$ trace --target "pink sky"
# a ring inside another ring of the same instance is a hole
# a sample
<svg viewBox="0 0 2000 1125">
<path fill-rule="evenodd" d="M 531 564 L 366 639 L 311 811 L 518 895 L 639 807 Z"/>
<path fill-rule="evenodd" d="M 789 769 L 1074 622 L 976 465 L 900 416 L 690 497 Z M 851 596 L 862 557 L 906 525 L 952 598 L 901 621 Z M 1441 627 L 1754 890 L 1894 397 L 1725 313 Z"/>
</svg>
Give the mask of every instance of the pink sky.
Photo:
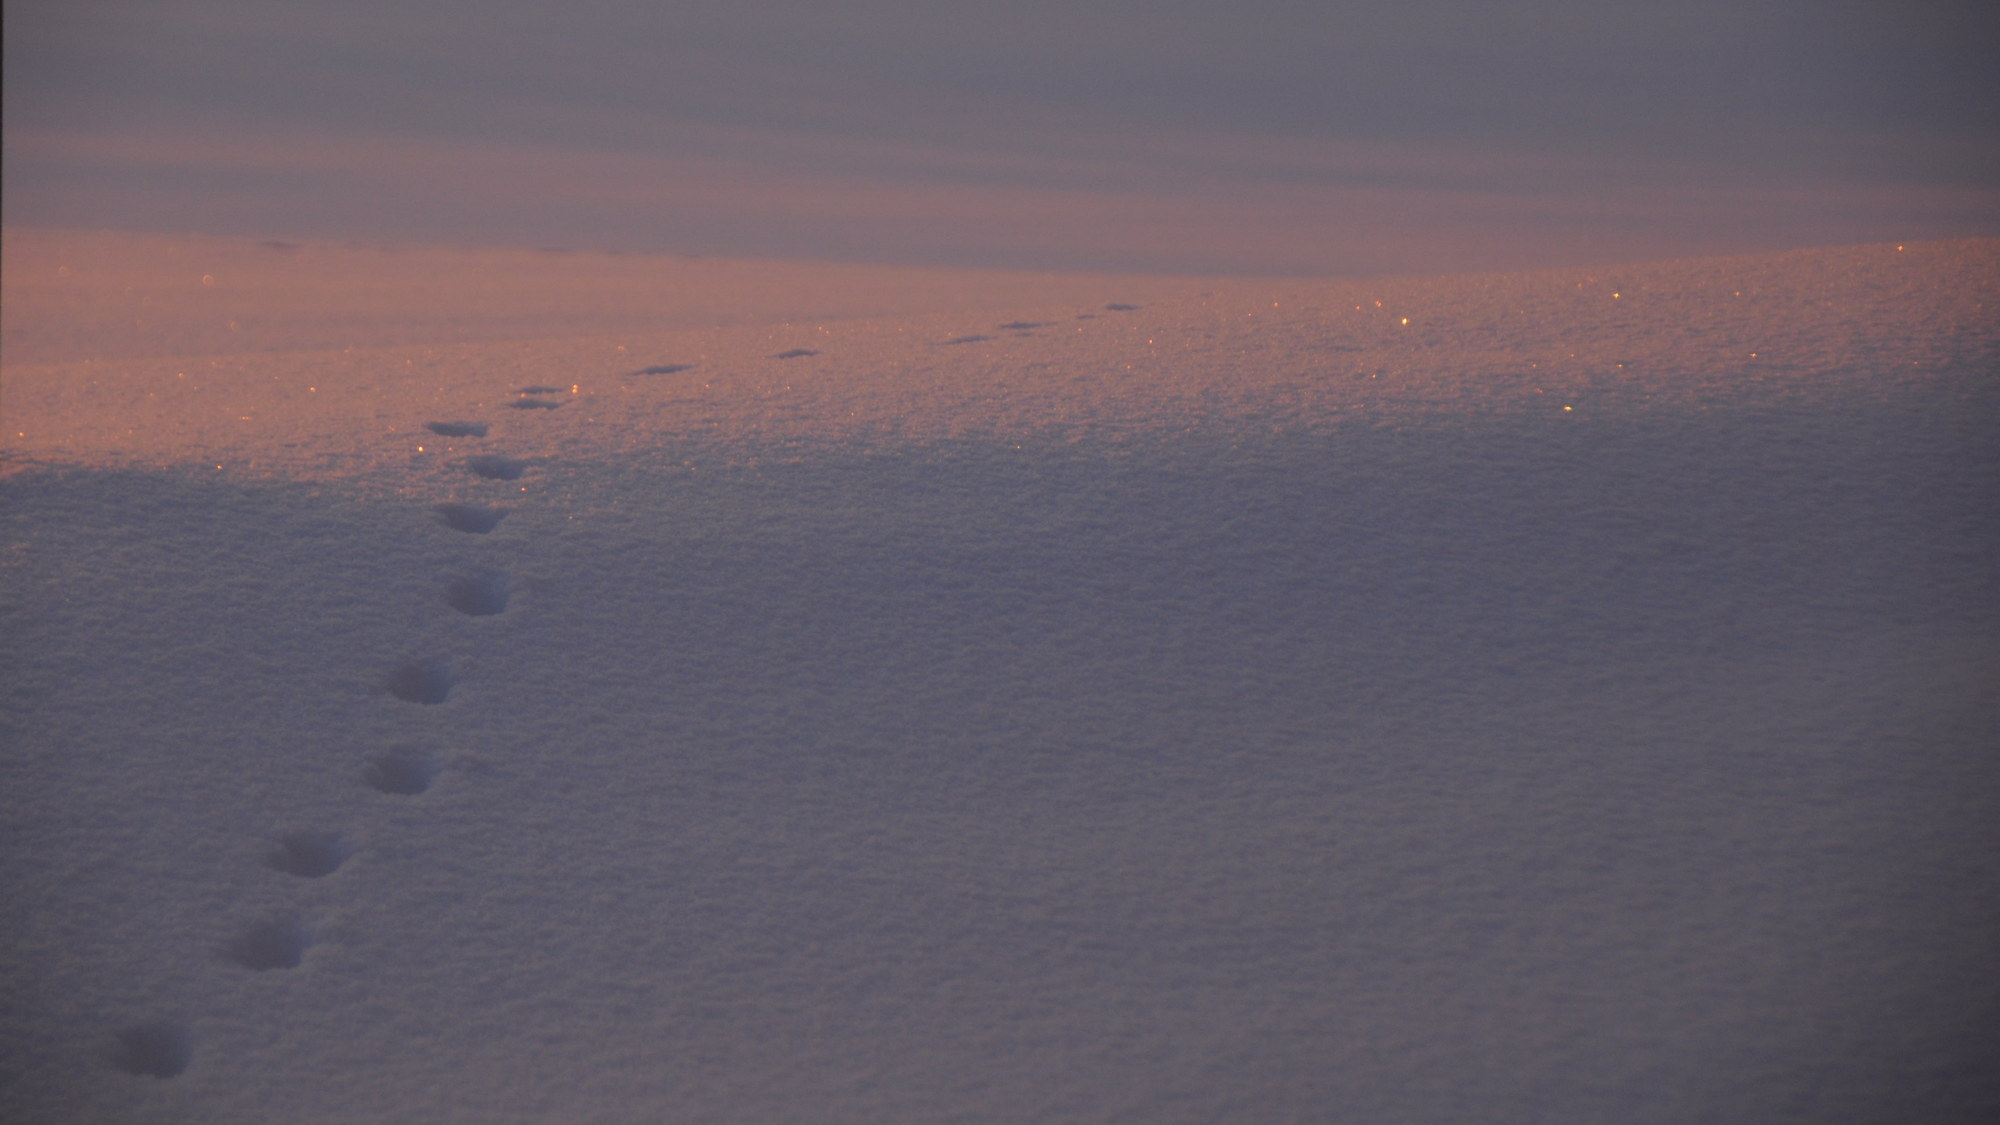
<svg viewBox="0 0 2000 1125">
<path fill-rule="evenodd" d="M 1387 14 L 1345 5 L 1254 4 L 1229 19 L 1186 5 L 793 5 L 776 0 L 703 14 L 610 3 L 560 9 L 523 1 L 477 8 L 360 4 L 333 21 L 305 6 L 194 0 L 165 4 L 30 1 L 8 7 L 5 219 L 10 225 L 1010 267 L 1272 274 L 1367 274 L 1525 268 L 1861 242 L 2000 234 L 2000 101 L 1982 62 L 2000 24 L 1964 6 L 1759 3 L 1656 11 L 1553 0 L 1498 13 L 1478 5 L 1426 1 Z"/>
</svg>

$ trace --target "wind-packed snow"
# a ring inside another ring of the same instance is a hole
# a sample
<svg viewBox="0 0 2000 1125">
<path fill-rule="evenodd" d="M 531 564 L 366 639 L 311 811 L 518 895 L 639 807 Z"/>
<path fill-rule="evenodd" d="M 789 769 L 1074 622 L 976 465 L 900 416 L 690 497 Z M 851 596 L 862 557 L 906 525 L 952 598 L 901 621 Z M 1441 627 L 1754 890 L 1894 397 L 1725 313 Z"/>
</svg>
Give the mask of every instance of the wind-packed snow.
<svg viewBox="0 0 2000 1125">
<path fill-rule="evenodd" d="M 1990 1120 L 1999 1115 L 2000 601 L 2000 242 L 1888 245 L 1581 271 L 1359 282 L 984 275 L 573 255 L 477 254 L 9 232 L 7 241 L 0 829 L 4 843 L 0 1119 L 11 1122 L 1841 1122 Z"/>
</svg>

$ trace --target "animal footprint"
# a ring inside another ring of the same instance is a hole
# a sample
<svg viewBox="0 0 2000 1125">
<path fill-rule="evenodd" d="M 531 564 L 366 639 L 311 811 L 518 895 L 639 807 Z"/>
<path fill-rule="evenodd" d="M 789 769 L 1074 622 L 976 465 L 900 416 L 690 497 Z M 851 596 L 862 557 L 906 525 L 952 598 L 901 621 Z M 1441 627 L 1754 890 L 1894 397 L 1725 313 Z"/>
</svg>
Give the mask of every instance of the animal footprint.
<svg viewBox="0 0 2000 1125">
<path fill-rule="evenodd" d="M 537 398 L 533 396 L 561 394 L 564 388 L 544 385 L 530 385 L 517 392 L 521 397 L 508 405 L 515 409 L 555 409 L 561 406 L 562 402 Z"/>
<path fill-rule="evenodd" d="M 426 792 L 439 770 L 430 755 L 414 748 L 397 748 L 372 759 L 363 771 L 364 780 L 371 788 L 388 795 L 413 796 Z"/>
<path fill-rule="evenodd" d="M 1138 310 L 1140 306 L 1130 304 L 1118 303 L 1111 303 L 1104 306 L 1106 310 L 1113 311 L 1134 311 Z"/>
<path fill-rule="evenodd" d="M 677 373 L 691 369 L 691 365 L 685 364 L 664 364 L 643 368 L 634 373 L 638 375 L 660 375 Z"/>
<path fill-rule="evenodd" d="M 279 871 L 305 878 L 318 878 L 333 873 L 354 851 L 336 832 L 301 831 L 290 833 L 280 839 L 279 846 L 268 858 L 269 865 Z"/>
<path fill-rule="evenodd" d="M 476 534 L 484 534 L 493 531 L 507 514 L 505 510 L 464 504 L 449 503 L 437 505 L 434 509 L 447 525 L 458 531 Z"/>
<path fill-rule="evenodd" d="M 1001 330 L 1025 331 L 1045 326 L 1045 322 L 1015 321 L 996 326 Z"/>
<path fill-rule="evenodd" d="M 291 920 L 274 920 L 254 924 L 243 931 L 228 949 L 228 958 L 243 967 L 258 971 L 295 968 L 301 963 L 305 950 L 311 945 L 311 936 L 303 926 Z"/>
<path fill-rule="evenodd" d="M 988 340 L 992 338 L 986 335 L 975 334 L 956 337 L 944 341 L 944 345 L 959 345 L 980 342 Z"/>
<path fill-rule="evenodd" d="M 507 575 L 498 571 L 486 570 L 454 578 L 446 587 L 446 602 L 463 614 L 475 616 L 495 615 L 505 612 L 510 596 Z"/>
<path fill-rule="evenodd" d="M 116 1033 L 119 1044 L 114 1061 L 119 1068 L 129 1074 L 159 1078 L 170 1078 L 181 1074 L 190 1063 L 193 1051 L 192 1037 L 185 1027 L 170 1022 L 158 1021 L 133 1026 Z"/>
<path fill-rule="evenodd" d="M 386 686 L 390 693 L 403 701 L 428 705 L 440 704 L 445 702 L 455 682 L 449 664 L 440 657 L 403 664 L 393 670 L 387 679 Z"/>
<path fill-rule="evenodd" d="M 425 424 L 426 429 L 441 436 L 456 437 L 486 437 L 488 432 L 488 424 L 481 422 L 445 422 L 433 421 Z"/>
<path fill-rule="evenodd" d="M 475 475 L 487 479 L 512 481 L 521 478 L 528 464 L 524 461 L 497 455 L 479 455 L 467 459 L 466 466 Z"/>
<path fill-rule="evenodd" d="M 791 349 L 777 354 L 771 358 L 782 359 L 790 359 L 818 355 L 817 351 L 809 349 Z"/>
</svg>

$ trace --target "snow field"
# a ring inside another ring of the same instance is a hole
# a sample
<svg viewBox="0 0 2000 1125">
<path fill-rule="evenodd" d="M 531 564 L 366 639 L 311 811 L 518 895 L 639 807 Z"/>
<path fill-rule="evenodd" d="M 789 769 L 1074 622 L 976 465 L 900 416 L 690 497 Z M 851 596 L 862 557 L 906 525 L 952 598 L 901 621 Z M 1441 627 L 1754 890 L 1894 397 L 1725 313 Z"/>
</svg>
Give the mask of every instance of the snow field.
<svg viewBox="0 0 2000 1125">
<path fill-rule="evenodd" d="M 708 330 L 10 366 L 7 513 L 6 995 L 0 1117 L 110 1121 L 1971 1120 L 2000 1100 L 1977 1046 L 1993 1027 L 1995 631 L 1995 245 L 1864 248 L 1575 274 L 1358 283 L 1217 281 L 1153 298 Z"/>
</svg>

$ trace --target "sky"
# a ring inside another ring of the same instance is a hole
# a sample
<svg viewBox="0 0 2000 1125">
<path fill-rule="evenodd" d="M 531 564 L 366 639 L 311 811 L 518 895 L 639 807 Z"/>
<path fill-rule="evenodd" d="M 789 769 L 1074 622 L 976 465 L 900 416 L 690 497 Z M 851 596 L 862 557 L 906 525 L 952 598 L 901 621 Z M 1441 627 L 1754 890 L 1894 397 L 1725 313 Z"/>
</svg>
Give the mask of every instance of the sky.
<svg viewBox="0 0 2000 1125">
<path fill-rule="evenodd" d="M 9 225 L 1047 269 L 1350 275 L 1525 268 L 1874 241 L 2000 234 L 2000 10 L 1972 2 L 1485 3 L 1085 2 L 547 2 L 507 0 L 309 4 L 262 0 L 16 0 L 5 7 L 5 220 Z"/>
</svg>

